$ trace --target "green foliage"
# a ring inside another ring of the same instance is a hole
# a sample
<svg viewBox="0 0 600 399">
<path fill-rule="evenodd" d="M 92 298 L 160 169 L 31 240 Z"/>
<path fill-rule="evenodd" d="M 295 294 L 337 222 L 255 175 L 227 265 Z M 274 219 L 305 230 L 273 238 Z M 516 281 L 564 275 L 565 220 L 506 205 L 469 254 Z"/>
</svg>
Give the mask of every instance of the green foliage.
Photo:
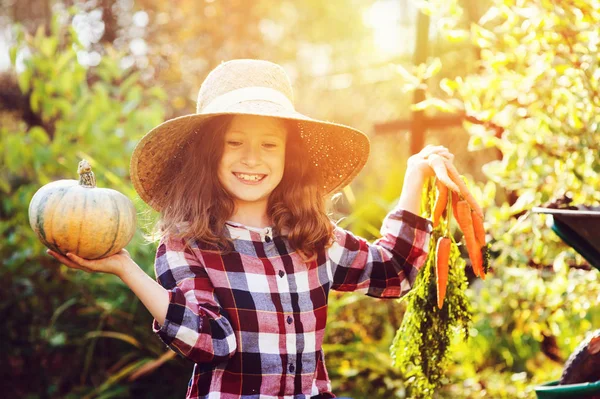
<svg viewBox="0 0 600 399">
<path fill-rule="evenodd" d="M 552 362 L 546 353 L 557 354 L 564 361 L 588 332 L 600 325 L 600 284 L 596 273 L 569 267 L 567 255 L 556 258 L 554 270 L 538 270 L 530 268 L 514 267 L 497 268 L 495 277 L 479 283 L 467 291 L 473 310 L 473 321 L 469 342 L 454 342 L 452 350 L 456 355 L 455 362 L 447 373 L 460 382 L 444 388 L 443 393 L 449 398 L 459 397 L 470 398 L 481 397 L 481 392 L 486 392 L 489 397 L 508 398 L 534 398 L 533 386 L 558 379 L 564 363 L 560 360 Z"/>
<path fill-rule="evenodd" d="M 460 256 L 460 252 L 452 237 L 447 290 L 445 300 L 441 309 L 438 307 L 436 277 L 436 243 L 440 237 L 447 236 L 449 217 L 434 230 L 429 243 L 430 250 L 425 264 L 419 273 L 412 289 L 407 295 L 407 310 L 394 339 L 391 349 L 394 364 L 402 370 L 409 388 L 410 398 L 431 398 L 444 382 L 445 370 L 449 366 L 450 344 L 455 334 L 459 333 L 468 340 L 471 311 L 466 295 L 467 282 L 465 274 L 465 262 Z M 433 179 L 429 179 L 423 194 L 423 209 L 427 216 L 432 215 L 436 199 Z"/>
<path fill-rule="evenodd" d="M 423 104 L 443 112 L 465 112 L 470 121 L 466 126 L 471 136 L 468 148 L 473 152 L 493 147 L 502 154 L 502 159 L 484 165 L 483 170 L 489 181 L 472 188 L 475 196 L 486 210 L 486 227 L 492 238 L 489 278 L 472 286 L 468 291 L 474 314 L 470 341 L 455 343 L 456 363 L 450 365 L 448 372 L 458 382 L 439 391 L 441 397 L 534 398 L 533 386 L 556 379 L 561 375 L 562 363 L 588 331 L 600 325 L 597 271 L 589 269 L 582 257 L 566 246 L 551 230 L 549 217 L 529 213 L 531 206 L 541 206 L 566 193 L 571 195 L 575 204 L 596 205 L 600 202 L 600 161 L 598 157 L 600 101 L 598 79 L 600 68 L 597 50 L 599 39 L 596 27 L 600 24 L 600 2 L 592 0 L 562 2 L 549 0 L 526 2 L 496 0 L 482 18 L 460 34 L 458 1 L 429 1 L 428 12 L 434 14 L 447 6 L 455 11 L 447 23 L 449 37 L 470 37 L 480 57 L 474 74 L 441 81 L 440 86 L 446 96 Z M 496 192 L 505 191 L 511 200 L 497 205 L 493 199 Z"/>
<path fill-rule="evenodd" d="M 471 39 L 480 52 L 479 73 L 444 81 L 444 86 L 454 88 L 449 94 L 456 109 L 463 110 L 478 122 L 467 126 L 471 135 L 469 147 L 472 151 L 496 147 L 503 155 L 502 159 L 485 165 L 482 170 L 490 181 L 512 193 L 519 200 L 510 204 L 503 204 L 490 210 L 488 222 L 497 227 L 494 232 L 497 241 L 493 249 L 499 252 L 497 261 L 504 265 L 521 265 L 528 262 L 541 266 L 549 265 L 566 247 L 545 225 L 545 216 L 516 218 L 533 206 L 541 205 L 569 191 L 576 204 L 596 205 L 600 203 L 600 159 L 596 156 L 600 150 L 598 138 L 600 117 L 600 88 L 597 77 L 600 65 L 596 55 L 599 42 L 596 26 L 600 23 L 600 2 L 596 0 L 565 2 L 547 0 L 523 3 L 497 0 L 481 19 L 481 23 L 471 26 Z"/>
<path fill-rule="evenodd" d="M 3 239 L 0 254 L 3 260 L 0 276 L 3 282 L 0 310 L 4 323 L 0 338 L 0 364 L 11 366 L 2 386 L 3 394 L 13 397 L 26 397 L 27 393 L 47 397 L 76 398 L 123 397 L 125 391 L 135 392 L 135 384 L 121 384 L 134 370 L 164 353 L 164 346 L 154 337 L 150 328 L 151 318 L 130 290 L 113 276 L 88 274 L 66 268 L 45 254 L 45 249 L 29 226 L 28 205 L 34 193 L 45 184 L 58 179 L 77 179 L 77 164 L 82 157 L 89 160 L 97 176 L 98 186 L 115 188 L 134 200 L 140 213 L 148 211 L 136 195 L 128 180 L 128 168 L 131 152 L 143 134 L 163 119 L 163 90 L 141 86 L 137 71 L 119 68 L 121 55 L 106 46 L 98 67 L 86 68 L 78 63 L 78 53 L 85 51 L 68 25 L 61 25 L 55 16 L 49 36 L 41 27 L 33 37 L 18 28 L 17 43 L 10 51 L 13 64 L 23 55 L 23 65 L 17 76 L 19 86 L 29 102 L 31 112 L 19 119 L 14 116 L 4 116 L 0 131 L 0 187 L 1 191 L 0 229 Z M 128 248 L 138 263 L 148 270 L 152 270 L 154 247 L 146 245 L 139 230 Z M 189 377 L 174 370 L 173 379 L 180 378 L 183 390 Z M 155 397 L 169 397 L 164 388 L 157 388 Z"/>
<path fill-rule="evenodd" d="M 323 346 L 326 362 L 334 393 L 355 398 L 406 398 L 405 379 L 400 370 L 393 368 L 388 348 L 400 323 L 403 313 L 403 306 L 395 301 L 371 298 L 361 294 L 330 292 L 327 327 Z"/>
</svg>

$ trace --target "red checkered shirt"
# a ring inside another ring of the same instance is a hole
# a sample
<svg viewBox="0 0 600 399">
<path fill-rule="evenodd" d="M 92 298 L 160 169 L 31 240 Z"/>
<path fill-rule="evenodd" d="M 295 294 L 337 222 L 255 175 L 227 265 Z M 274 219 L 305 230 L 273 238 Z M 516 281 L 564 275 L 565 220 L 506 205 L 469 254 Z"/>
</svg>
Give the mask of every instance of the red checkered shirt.
<svg viewBox="0 0 600 399">
<path fill-rule="evenodd" d="M 168 347 L 195 363 L 186 398 L 226 399 L 305 398 L 334 398 L 324 361 L 322 343 L 326 324 L 328 295 L 330 289 L 341 291 L 357 291 L 378 298 L 397 298 L 408 292 L 427 256 L 432 225 L 430 221 L 405 210 L 395 210 L 386 215 L 381 228 L 382 237 L 373 243 L 335 226 L 335 243 L 308 265 L 303 263 L 297 252 L 291 248 L 285 234 L 275 235 L 270 228 L 258 229 L 227 221 L 226 233 L 233 239 L 235 251 L 225 255 L 207 252 L 197 241 L 193 241 L 192 250 L 186 250 L 183 239 L 163 239 L 158 246 L 155 264 L 156 279 L 169 293 L 169 306 L 164 324 L 153 321 L 153 330 Z"/>
</svg>

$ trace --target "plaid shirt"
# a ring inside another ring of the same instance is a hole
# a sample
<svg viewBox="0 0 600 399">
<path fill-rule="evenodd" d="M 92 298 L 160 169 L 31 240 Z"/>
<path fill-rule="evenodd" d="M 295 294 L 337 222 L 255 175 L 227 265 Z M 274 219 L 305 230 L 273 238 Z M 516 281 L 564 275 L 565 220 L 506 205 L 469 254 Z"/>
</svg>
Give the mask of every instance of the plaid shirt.
<svg viewBox="0 0 600 399">
<path fill-rule="evenodd" d="M 334 398 L 324 361 L 322 344 L 326 322 L 329 290 L 354 291 L 381 298 L 397 298 L 408 292 L 426 258 L 432 226 L 430 221 L 405 210 L 394 210 L 387 215 L 381 228 L 382 237 L 371 244 L 343 229 L 335 226 L 335 243 L 308 265 L 304 264 L 297 253 L 291 248 L 285 235 L 274 235 L 270 228 L 258 229 L 227 221 L 226 233 L 233 239 L 235 251 L 222 255 L 204 251 L 195 240 L 191 251 L 184 250 L 184 240 L 162 239 L 157 250 L 155 268 L 158 282 L 168 290 L 170 302 L 164 326 L 153 320 L 153 330 L 168 347 L 195 363 L 186 398 L 227 399 L 304 398 Z"/>
</svg>

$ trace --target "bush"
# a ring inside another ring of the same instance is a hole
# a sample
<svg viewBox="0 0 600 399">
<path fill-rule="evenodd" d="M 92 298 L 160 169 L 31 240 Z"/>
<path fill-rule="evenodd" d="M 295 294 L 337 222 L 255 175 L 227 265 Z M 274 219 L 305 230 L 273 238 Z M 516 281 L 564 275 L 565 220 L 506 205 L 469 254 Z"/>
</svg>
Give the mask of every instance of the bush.
<svg viewBox="0 0 600 399">
<path fill-rule="evenodd" d="M 135 200 L 138 212 L 147 213 L 147 208 L 136 196 L 128 180 L 128 165 L 133 148 L 144 133 L 162 121 L 165 95 L 161 89 L 141 86 L 138 72 L 131 69 L 124 70 L 119 67 L 120 55 L 107 46 L 99 63 L 96 67 L 83 67 L 77 60 L 86 51 L 68 25 L 62 25 L 55 14 L 49 34 L 41 27 L 33 38 L 19 29 L 16 46 L 10 52 L 13 65 L 22 64 L 16 77 L 26 106 L 21 114 L 4 114 L 0 130 L 1 145 L 5 150 L 0 153 L 0 188 L 1 192 L 0 229 L 3 239 L 0 254 L 3 260 L 0 276 L 3 282 L 0 309 L 4 323 L 0 338 L 0 363 L 4 365 L 1 391 L 10 397 L 50 397 L 71 398 L 134 395 L 139 383 L 124 383 L 125 379 L 142 366 L 165 352 L 164 346 L 151 332 L 151 317 L 129 289 L 116 278 L 108 275 L 90 275 L 69 269 L 45 254 L 45 249 L 29 226 L 28 205 L 33 195 L 41 186 L 58 179 L 76 179 L 77 164 L 82 157 L 90 162 L 97 176 L 98 186 L 115 188 Z M 178 360 L 163 373 L 174 385 L 164 386 L 147 379 L 145 392 L 152 392 L 159 398 L 184 396 L 191 367 L 186 361 Z M 139 230 L 128 248 L 134 258 L 151 276 L 155 248 L 145 243 Z"/>
</svg>

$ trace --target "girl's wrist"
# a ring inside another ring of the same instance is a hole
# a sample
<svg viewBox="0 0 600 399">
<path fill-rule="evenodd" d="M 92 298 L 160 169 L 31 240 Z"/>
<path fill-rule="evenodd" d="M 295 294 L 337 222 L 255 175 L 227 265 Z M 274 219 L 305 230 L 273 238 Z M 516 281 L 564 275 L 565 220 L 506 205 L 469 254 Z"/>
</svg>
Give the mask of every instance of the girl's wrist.
<svg viewBox="0 0 600 399">
<path fill-rule="evenodd" d="M 127 284 L 126 280 L 130 280 L 132 276 L 134 276 L 137 272 L 141 271 L 145 274 L 137 264 L 131 258 L 127 258 L 129 259 L 121 265 L 118 272 L 114 273 Z"/>
<path fill-rule="evenodd" d="M 418 169 L 409 167 L 406 172 L 400 197 L 397 207 L 411 212 L 419 216 L 421 212 L 421 196 L 426 177 L 424 173 Z"/>
<path fill-rule="evenodd" d="M 411 182 L 420 182 L 424 184 L 427 177 L 426 172 L 422 169 L 416 166 L 409 166 L 406 170 L 405 176 L 404 183 Z"/>
</svg>

